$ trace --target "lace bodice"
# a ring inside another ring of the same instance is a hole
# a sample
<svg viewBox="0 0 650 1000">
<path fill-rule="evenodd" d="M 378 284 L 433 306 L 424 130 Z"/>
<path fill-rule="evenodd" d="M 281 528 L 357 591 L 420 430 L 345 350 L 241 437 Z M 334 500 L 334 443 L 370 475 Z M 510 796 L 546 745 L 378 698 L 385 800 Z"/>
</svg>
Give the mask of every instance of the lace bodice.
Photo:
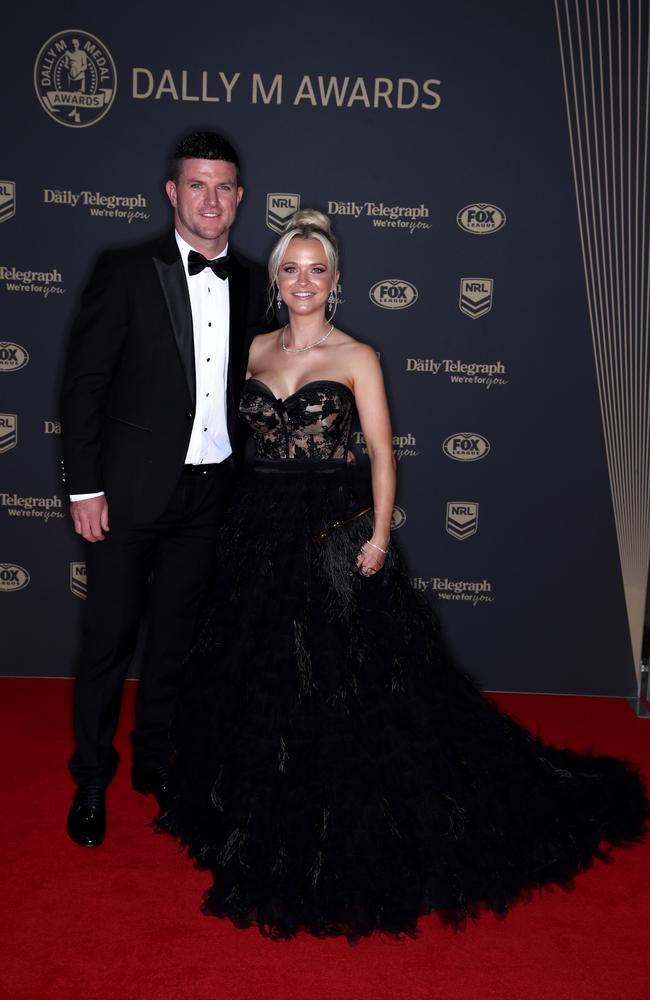
<svg viewBox="0 0 650 1000">
<path fill-rule="evenodd" d="M 254 438 L 256 458 L 276 460 L 310 460 L 314 461 L 346 459 L 355 407 L 353 393 L 345 384 L 336 381 L 322 380 L 310 381 L 283 400 L 277 398 L 266 384 L 252 377 L 244 385 L 239 402 L 239 416 L 248 426 Z"/>
</svg>

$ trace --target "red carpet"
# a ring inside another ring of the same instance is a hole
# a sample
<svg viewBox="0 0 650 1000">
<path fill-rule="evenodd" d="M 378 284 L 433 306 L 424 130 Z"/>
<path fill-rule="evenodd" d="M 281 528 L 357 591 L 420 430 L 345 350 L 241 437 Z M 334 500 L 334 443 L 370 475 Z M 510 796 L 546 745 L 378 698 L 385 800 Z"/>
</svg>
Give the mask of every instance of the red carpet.
<svg viewBox="0 0 650 1000">
<path fill-rule="evenodd" d="M 118 744 L 124 760 L 108 796 L 109 826 L 106 844 L 96 851 L 73 846 L 65 834 L 65 817 L 74 788 L 65 768 L 71 748 L 69 717 L 72 684 L 62 680 L 4 680 L 0 680 L 0 734 L 4 772 L 1 833 L 2 897 L 0 998 L 10 1000 L 151 1000 L 410 1000 L 648 1000 L 650 993 L 647 953 L 650 940 L 650 843 L 613 853 L 614 864 L 598 864 L 577 879 L 576 891 L 545 893 L 529 905 L 520 905 L 502 922 L 488 914 L 458 935 L 441 927 L 435 916 L 424 920 L 417 941 L 366 940 L 351 948 L 344 940 L 317 941 L 304 935 L 286 944 L 263 939 L 256 930 L 237 931 L 229 924 L 200 915 L 198 907 L 207 876 L 194 870 L 167 837 L 156 836 L 146 827 L 153 813 L 152 802 L 130 791 L 127 735 L 132 717 L 134 685 L 129 683 Z M 508 695 L 497 698 L 501 706 L 553 742 L 622 756 L 641 762 L 650 775 L 650 721 L 636 720 L 627 705 L 619 700 Z"/>
</svg>

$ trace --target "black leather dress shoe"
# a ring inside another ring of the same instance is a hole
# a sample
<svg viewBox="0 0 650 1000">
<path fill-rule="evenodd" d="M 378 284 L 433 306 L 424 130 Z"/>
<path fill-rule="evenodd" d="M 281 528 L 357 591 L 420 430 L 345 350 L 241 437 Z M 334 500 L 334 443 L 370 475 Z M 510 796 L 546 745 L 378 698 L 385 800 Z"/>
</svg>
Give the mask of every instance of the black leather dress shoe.
<svg viewBox="0 0 650 1000">
<path fill-rule="evenodd" d="M 173 800 L 173 785 L 171 768 L 165 764 L 152 768 L 142 769 L 134 768 L 131 774 L 133 790 L 141 794 L 153 794 L 162 812 L 166 811 L 170 806 Z"/>
<path fill-rule="evenodd" d="M 98 786 L 85 785 L 78 788 L 68 815 L 67 826 L 67 832 L 71 839 L 81 846 L 88 847 L 98 847 L 104 839 L 106 825 L 105 794 L 105 788 Z"/>
</svg>

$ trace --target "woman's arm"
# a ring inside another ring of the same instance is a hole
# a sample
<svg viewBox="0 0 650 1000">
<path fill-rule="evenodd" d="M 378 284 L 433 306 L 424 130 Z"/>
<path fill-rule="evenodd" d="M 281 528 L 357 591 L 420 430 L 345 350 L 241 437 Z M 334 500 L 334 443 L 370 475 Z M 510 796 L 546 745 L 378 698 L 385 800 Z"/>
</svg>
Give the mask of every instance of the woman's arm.
<svg viewBox="0 0 650 1000">
<path fill-rule="evenodd" d="M 373 532 L 369 540 L 370 544 L 364 545 L 357 559 L 357 565 L 364 575 L 370 575 L 382 568 L 385 557 L 383 550 L 388 550 L 390 538 L 390 527 L 394 505 L 396 482 L 396 464 L 394 454 L 391 421 L 381 368 L 375 352 L 368 345 L 358 345 L 354 350 L 353 379 L 353 388 L 362 429 L 371 465 L 371 474 L 374 514 Z"/>
</svg>

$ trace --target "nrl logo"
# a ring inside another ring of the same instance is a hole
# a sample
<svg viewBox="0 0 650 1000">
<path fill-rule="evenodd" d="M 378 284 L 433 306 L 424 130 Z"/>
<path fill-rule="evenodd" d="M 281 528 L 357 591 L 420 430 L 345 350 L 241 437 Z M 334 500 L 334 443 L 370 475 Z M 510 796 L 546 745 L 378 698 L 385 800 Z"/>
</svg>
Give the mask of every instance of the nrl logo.
<svg viewBox="0 0 650 1000">
<path fill-rule="evenodd" d="M 15 215 L 16 207 L 16 186 L 14 181 L 1 180 L 0 183 L 0 223 L 8 220 Z"/>
<path fill-rule="evenodd" d="M 266 226 L 279 235 L 283 234 L 290 218 L 300 207 L 300 195 L 288 193 L 268 193 L 266 207 Z"/>
<path fill-rule="evenodd" d="M 70 589 L 73 595 L 81 599 L 85 600 L 87 595 L 87 575 L 85 562 L 70 562 Z"/>
<path fill-rule="evenodd" d="M 15 447 L 17 443 L 17 414 L 0 413 L 0 455 Z"/>
<path fill-rule="evenodd" d="M 473 319 L 477 319 L 489 312 L 492 308 L 493 294 L 493 279 L 487 278 L 460 278 L 460 292 L 459 307 L 461 312 Z"/>
<path fill-rule="evenodd" d="M 446 516 L 446 531 L 455 539 L 461 541 L 477 533 L 479 506 L 478 502 L 458 501 L 451 501 L 447 503 Z"/>
</svg>

